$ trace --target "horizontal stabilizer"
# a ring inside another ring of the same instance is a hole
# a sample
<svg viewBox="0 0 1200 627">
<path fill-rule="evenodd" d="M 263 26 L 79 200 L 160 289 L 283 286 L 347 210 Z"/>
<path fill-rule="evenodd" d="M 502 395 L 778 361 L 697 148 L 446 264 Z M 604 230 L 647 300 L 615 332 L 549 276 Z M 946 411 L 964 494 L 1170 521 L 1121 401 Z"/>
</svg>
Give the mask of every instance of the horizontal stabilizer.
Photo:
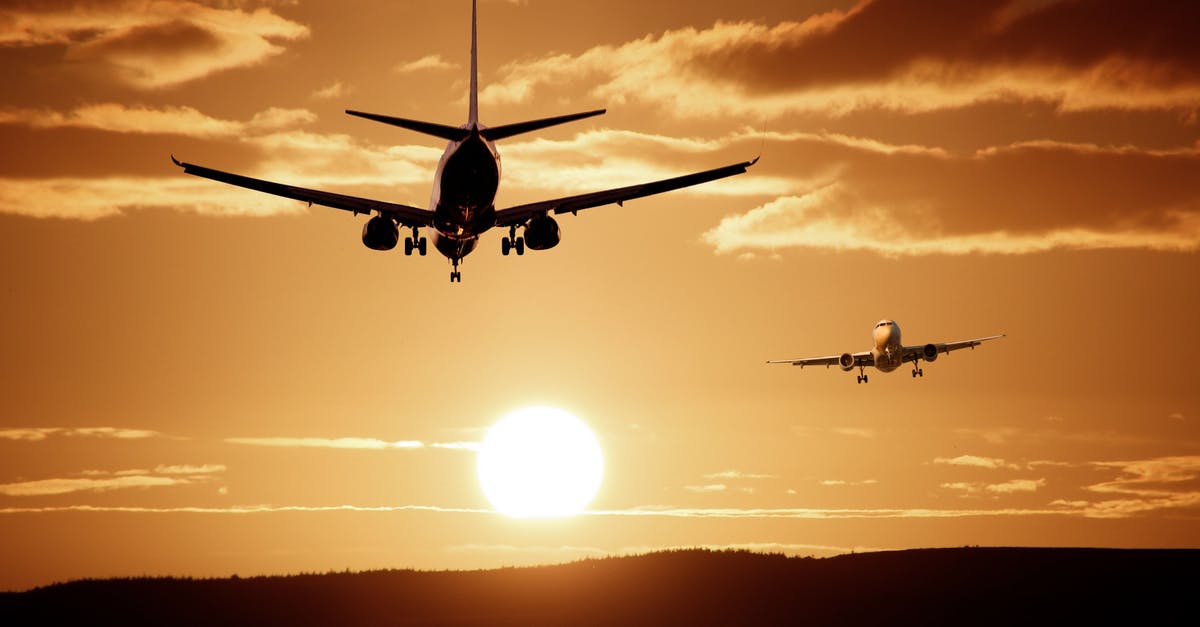
<svg viewBox="0 0 1200 627">
<path fill-rule="evenodd" d="M 466 128 L 456 127 L 433 123 L 350 110 L 345 110 L 347 114 L 391 125 L 397 126 L 425 134 L 438 137 L 452 141 L 462 141 L 470 135 L 470 131 Z"/>
<path fill-rule="evenodd" d="M 486 139 L 494 141 L 548 127 L 604 114 L 607 110 L 601 109 L 587 112 L 516 123 L 483 129 L 482 134 Z"/>
</svg>

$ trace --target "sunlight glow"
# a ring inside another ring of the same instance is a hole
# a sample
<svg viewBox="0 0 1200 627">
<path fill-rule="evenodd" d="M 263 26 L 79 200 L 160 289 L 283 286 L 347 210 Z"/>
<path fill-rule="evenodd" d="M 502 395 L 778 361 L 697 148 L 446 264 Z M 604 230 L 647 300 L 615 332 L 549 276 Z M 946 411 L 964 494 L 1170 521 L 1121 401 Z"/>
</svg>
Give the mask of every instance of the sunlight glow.
<svg viewBox="0 0 1200 627">
<path fill-rule="evenodd" d="M 595 436 L 579 418 L 563 410 L 549 407 L 526 407 L 507 414 L 488 431 L 479 451 L 477 470 L 481 488 L 495 509 L 510 516 L 520 518 L 547 518 L 571 516 L 580 513 L 594 497 L 599 488 L 603 473 L 603 457 Z"/>
</svg>

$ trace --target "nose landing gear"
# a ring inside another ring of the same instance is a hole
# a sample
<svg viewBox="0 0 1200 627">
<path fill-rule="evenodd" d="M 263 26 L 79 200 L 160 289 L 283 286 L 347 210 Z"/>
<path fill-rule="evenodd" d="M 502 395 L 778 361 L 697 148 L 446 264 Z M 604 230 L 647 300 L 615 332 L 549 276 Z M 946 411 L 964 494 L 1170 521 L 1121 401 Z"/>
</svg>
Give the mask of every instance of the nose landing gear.
<svg viewBox="0 0 1200 627">
<path fill-rule="evenodd" d="M 461 283 L 461 273 L 457 270 L 460 260 L 459 258 L 452 258 L 453 268 L 450 274 L 450 281 L 453 283 Z"/>
</svg>

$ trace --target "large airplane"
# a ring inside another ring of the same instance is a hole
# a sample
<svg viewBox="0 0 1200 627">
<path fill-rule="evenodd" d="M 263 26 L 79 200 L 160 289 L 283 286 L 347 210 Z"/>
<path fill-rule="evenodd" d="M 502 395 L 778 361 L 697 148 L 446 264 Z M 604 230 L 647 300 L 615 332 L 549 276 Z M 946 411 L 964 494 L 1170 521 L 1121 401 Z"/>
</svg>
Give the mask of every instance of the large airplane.
<svg viewBox="0 0 1200 627">
<path fill-rule="evenodd" d="M 468 122 L 459 127 L 349 110 L 348 114 L 449 140 L 436 169 L 429 209 L 298 187 L 257 179 L 179 161 L 173 155 L 171 160 L 189 174 L 275 195 L 362 214 L 374 214 L 363 227 L 362 242 L 373 250 L 390 250 L 398 244 L 400 228 L 411 229 L 411 235 L 404 239 L 404 255 L 426 255 L 427 242 L 419 230 L 429 226 L 434 248 L 452 262 L 451 282 L 462 282 L 458 264 L 477 246 L 480 235 L 493 227 L 508 228 L 508 236 L 501 240 L 501 253 L 523 255 L 526 248 L 543 251 L 560 243 L 561 230 L 552 216 L 627 201 L 744 173 L 757 159 L 659 181 L 530 203 L 497 210 L 494 203 L 501 175 L 500 157 L 494 142 L 512 136 L 605 113 L 605 109 L 491 127 L 478 122 L 477 1 L 473 0 L 470 63 L 470 84 Z"/>
<path fill-rule="evenodd" d="M 859 384 L 868 382 L 868 376 L 864 371 L 865 367 L 872 366 L 884 373 L 889 373 L 908 361 L 913 363 L 912 377 L 923 376 L 923 370 L 919 365 L 920 361 L 934 362 L 940 354 L 966 348 L 973 348 L 987 341 L 1006 337 L 1002 334 L 962 341 L 911 346 L 902 346 L 900 328 L 894 321 L 885 319 L 877 322 L 872 332 L 874 347 L 869 351 L 821 357 L 783 360 L 774 360 L 766 362 L 772 364 L 781 363 L 802 366 L 838 366 L 844 371 L 850 371 L 857 367 L 860 371 L 857 379 Z"/>
</svg>

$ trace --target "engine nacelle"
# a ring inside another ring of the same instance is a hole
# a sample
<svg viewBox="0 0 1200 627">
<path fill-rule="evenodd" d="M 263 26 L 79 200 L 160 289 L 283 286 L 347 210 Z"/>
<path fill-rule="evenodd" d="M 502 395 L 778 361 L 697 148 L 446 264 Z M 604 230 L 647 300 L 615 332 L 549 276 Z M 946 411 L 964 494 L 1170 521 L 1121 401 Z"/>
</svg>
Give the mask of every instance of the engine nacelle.
<svg viewBox="0 0 1200 627">
<path fill-rule="evenodd" d="M 561 231 L 556 221 L 548 215 L 542 215 L 531 219 L 524 230 L 524 240 L 527 247 L 533 250 L 544 250 L 552 248 L 561 241 Z"/>
<path fill-rule="evenodd" d="M 399 241 L 399 231 L 395 222 L 389 217 L 379 215 L 368 220 L 364 226 L 362 233 L 362 243 L 370 249 L 384 251 L 393 249 Z"/>
<path fill-rule="evenodd" d="M 839 367 L 844 371 L 851 371 L 855 366 L 855 359 L 853 355 L 849 353 L 843 353 L 838 360 Z"/>
<path fill-rule="evenodd" d="M 936 360 L 939 354 L 937 347 L 933 344 L 927 344 L 923 347 L 922 354 L 922 358 L 928 362 L 932 362 Z"/>
</svg>

